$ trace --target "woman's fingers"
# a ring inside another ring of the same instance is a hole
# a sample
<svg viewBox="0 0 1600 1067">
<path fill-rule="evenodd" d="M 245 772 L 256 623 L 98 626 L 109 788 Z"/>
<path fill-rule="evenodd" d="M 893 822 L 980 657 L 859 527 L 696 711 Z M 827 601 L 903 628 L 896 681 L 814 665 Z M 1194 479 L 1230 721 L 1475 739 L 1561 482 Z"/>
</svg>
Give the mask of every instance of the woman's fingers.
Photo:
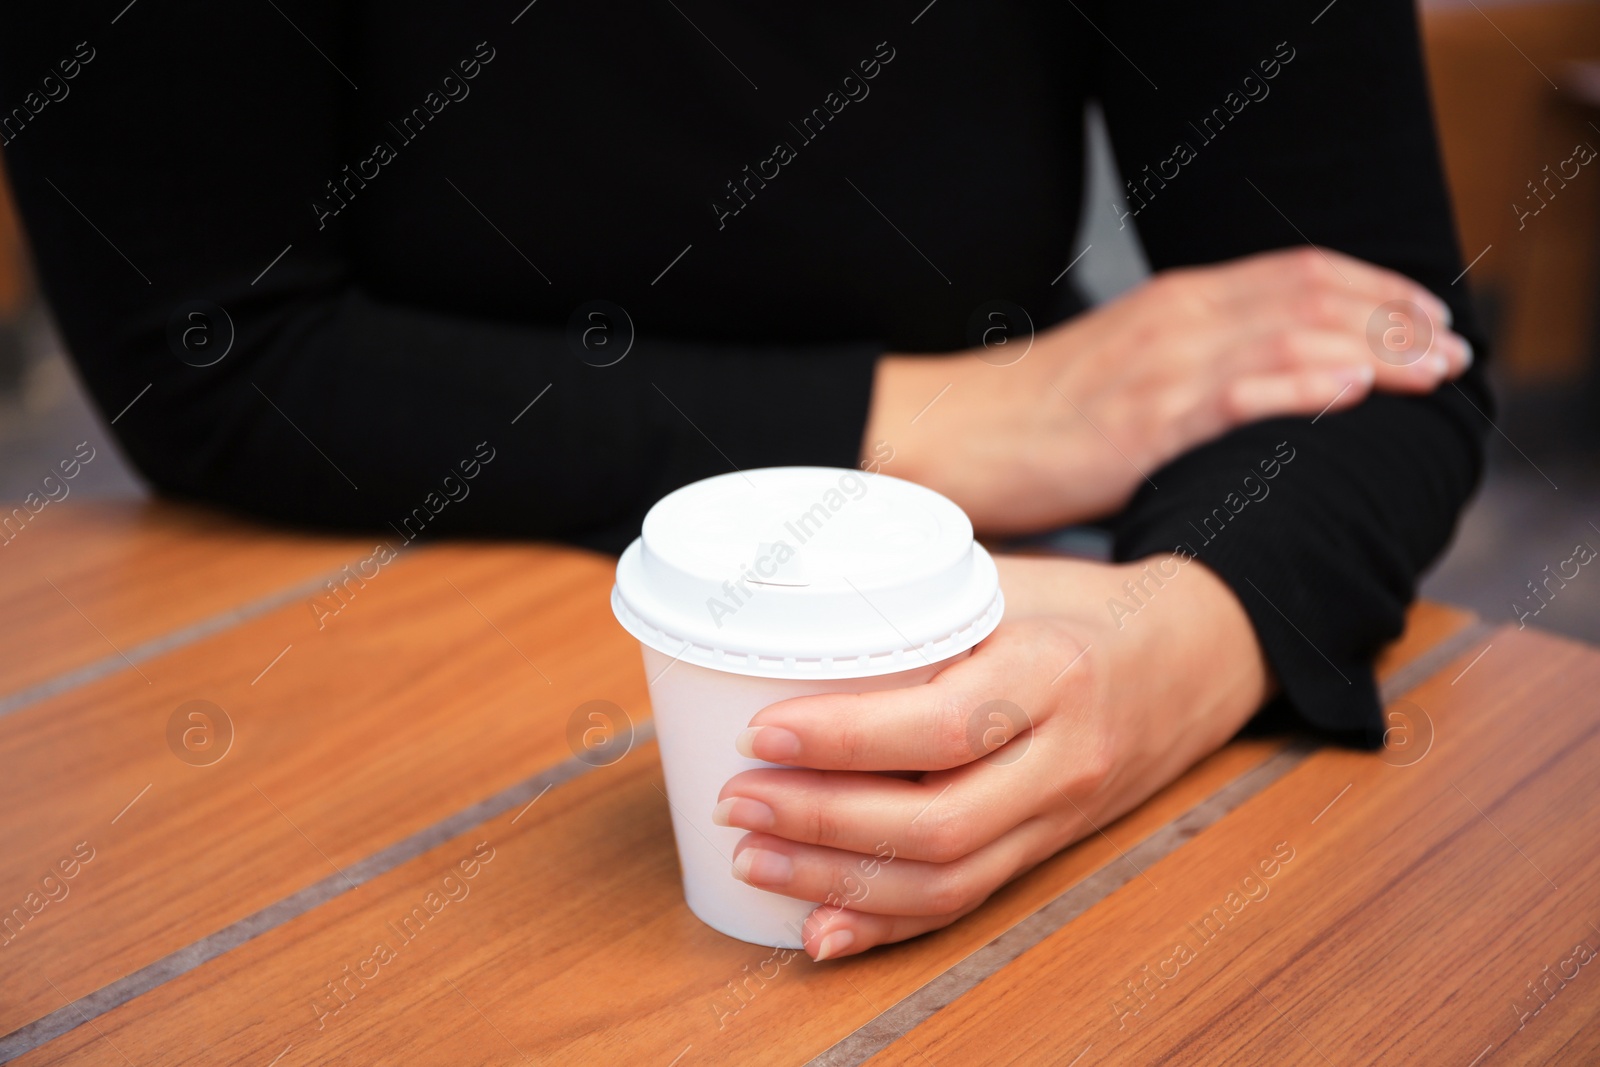
<svg viewBox="0 0 1600 1067">
<path fill-rule="evenodd" d="M 1448 328 L 1453 317 L 1447 304 L 1423 285 L 1403 275 L 1330 249 L 1302 246 L 1242 258 L 1219 267 L 1214 280 L 1214 299 L 1231 304 L 1264 301 L 1293 301 L 1299 294 L 1320 292 L 1345 293 L 1366 305 L 1368 313 L 1391 301 L 1407 301 L 1426 313 L 1437 328 Z"/>
<path fill-rule="evenodd" d="M 826 770 L 940 770 L 960 766 L 985 756 L 1029 728 L 1035 718 L 1060 697 L 1040 664 L 1059 663 L 1064 669 L 1085 647 L 1058 624 L 1041 624 L 1025 628 L 1003 626 L 968 656 L 919 686 L 859 694 L 823 694 L 782 701 L 759 711 L 737 743 L 745 755 L 770 762 Z M 1075 684 L 1087 671 L 1087 666 L 1063 686 Z"/>
<path fill-rule="evenodd" d="M 735 876 L 761 890 L 875 915 L 944 916 L 979 903 L 1021 871 L 1076 838 L 1087 828 L 1079 817 L 1069 812 L 1071 823 L 1063 816 L 1033 818 L 966 856 L 944 864 L 903 858 L 886 845 L 869 854 L 802 844 L 768 834 L 752 833 L 740 841 L 733 856 Z"/>
<path fill-rule="evenodd" d="M 801 844 L 767 834 L 751 833 L 741 840 L 733 856 L 734 875 L 754 887 L 798 899 L 846 906 L 882 914 L 935 914 L 954 909 L 954 903 L 988 894 L 978 880 L 982 872 L 973 863 L 935 864 L 896 857 L 886 863 L 875 854 L 865 854 Z"/>
<path fill-rule="evenodd" d="M 1327 260 L 1340 284 L 1371 296 L 1381 303 L 1399 300 L 1409 302 L 1428 315 L 1435 327 L 1442 330 L 1450 327 L 1454 316 L 1448 304 L 1424 285 L 1400 273 L 1333 250 L 1312 249 Z M 1333 287 L 1334 279 L 1326 279 L 1326 284 Z"/>
<path fill-rule="evenodd" d="M 1426 350 L 1384 349 L 1380 358 L 1365 337 L 1347 331 L 1302 327 L 1264 327 L 1242 343 L 1219 369 L 1217 384 L 1245 377 L 1276 374 L 1293 375 L 1310 372 L 1347 374 L 1350 379 L 1365 378 L 1380 392 L 1427 393 L 1464 370 L 1469 360 L 1464 341 L 1453 336 L 1434 338 Z"/>
<path fill-rule="evenodd" d="M 1293 358 L 1256 358 L 1250 361 L 1258 366 L 1275 364 L 1278 369 L 1268 373 L 1247 371 L 1218 382 L 1218 400 L 1225 422 L 1236 425 L 1273 417 L 1319 414 L 1351 407 L 1374 391 L 1407 394 L 1427 393 L 1461 372 L 1469 357 L 1462 355 L 1449 365 L 1437 354 L 1409 365 L 1396 365 L 1375 360 L 1347 336 L 1307 333 L 1297 339 Z"/>
<path fill-rule="evenodd" d="M 1370 366 L 1324 371 L 1318 370 L 1269 375 L 1253 375 L 1226 383 L 1222 391 L 1222 404 L 1231 423 L 1240 424 L 1276 417 L 1300 415 L 1318 415 L 1325 411 L 1343 410 L 1360 402 L 1372 389 L 1373 375 Z"/>
<path fill-rule="evenodd" d="M 1470 344 L 1450 329 L 1450 307 L 1419 283 L 1393 272 L 1330 250 L 1302 248 L 1251 256 L 1213 269 L 1185 272 L 1198 278 L 1211 303 L 1228 311 L 1230 319 L 1252 323 L 1253 331 L 1297 344 L 1299 335 L 1309 330 L 1341 334 L 1360 344 L 1351 356 L 1377 361 L 1377 388 L 1386 391 L 1427 391 L 1465 371 L 1471 361 Z"/>
<path fill-rule="evenodd" d="M 978 901 L 958 911 L 939 916 L 897 916 L 879 915 L 825 905 L 813 912 L 802 928 L 805 934 L 803 948 L 817 962 L 857 954 L 873 947 L 905 940 L 951 924 L 979 906 L 982 902 Z"/>
<path fill-rule="evenodd" d="M 1373 356 L 1377 359 L 1380 372 L 1393 371 L 1393 381 L 1408 382 L 1421 375 L 1424 368 L 1431 371 L 1436 381 L 1458 377 L 1471 365 L 1473 355 L 1470 344 L 1465 338 L 1418 315 L 1410 308 L 1388 306 L 1382 309 L 1382 314 L 1369 321 L 1364 339 Z M 1391 385 L 1380 376 L 1379 387 L 1387 389 Z"/>
<path fill-rule="evenodd" d="M 948 904 L 948 911 L 894 912 L 879 909 L 873 897 L 881 880 L 903 861 L 897 858 L 879 864 L 877 876 L 860 878 L 854 902 L 840 895 L 824 902 L 809 915 L 801 927 L 804 949 L 817 961 L 860 953 L 875 946 L 900 941 L 946 926 L 979 907 L 994 891 L 1082 834 L 1088 825 L 1063 831 L 1037 819 L 1020 827 L 973 866 L 986 868 L 973 874 L 962 890 L 935 898 L 921 897 L 922 905 L 931 909 Z M 956 875 L 953 884 L 961 885 L 961 875 Z"/>
<path fill-rule="evenodd" d="M 1333 338 L 1343 342 L 1336 354 L 1354 363 L 1373 363 L 1379 373 L 1378 388 L 1404 390 L 1415 384 L 1432 389 L 1444 378 L 1459 376 L 1472 362 L 1469 342 L 1415 307 L 1377 305 L 1351 294 L 1331 292 L 1305 293 L 1260 309 L 1252 320 L 1259 347 L 1250 354 L 1267 362 L 1316 357 Z"/>
<path fill-rule="evenodd" d="M 872 853 L 887 845 L 901 858 L 935 862 L 951 862 L 996 839 L 1042 808 L 1037 796 L 1049 801 L 1054 792 L 1037 775 L 1045 769 L 1035 760 L 1010 762 L 979 761 L 951 771 L 926 775 L 917 782 L 870 773 L 784 769 L 751 770 L 735 776 L 723 787 L 713 818 L 718 824 L 771 834 L 790 841 L 860 853 Z M 1053 768 L 1058 776 L 1067 769 Z"/>
</svg>

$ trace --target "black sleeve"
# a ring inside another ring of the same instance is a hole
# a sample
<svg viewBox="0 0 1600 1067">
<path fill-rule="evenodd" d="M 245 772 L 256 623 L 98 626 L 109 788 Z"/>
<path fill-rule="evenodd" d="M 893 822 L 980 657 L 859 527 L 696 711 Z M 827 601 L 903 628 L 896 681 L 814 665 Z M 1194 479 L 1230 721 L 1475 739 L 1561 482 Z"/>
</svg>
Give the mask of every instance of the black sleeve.
<svg viewBox="0 0 1600 1067">
<path fill-rule="evenodd" d="M 345 139 L 361 97 L 346 75 L 361 72 L 351 4 L 135 4 L 111 3 L 12 6 L 0 20 L 0 101 L 39 107 L 3 129 L 6 162 L 47 295 L 86 384 L 137 468 L 158 489 L 277 520 L 387 530 L 413 515 L 437 532 L 559 537 L 614 551 L 635 534 L 645 506 L 673 487 L 731 468 L 721 449 L 734 449 L 741 468 L 805 462 L 855 467 L 878 350 L 875 344 L 707 344 L 640 331 L 624 361 L 604 367 L 609 351 L 582 360 L 565 323 L 534 324 L 388 305 L 363 289 L 357 231 L 345 219 L 320 231 L 306 203 L 353 158 Z M 175 337 L 221 346 L 234 333 L 227 356 L 208 368 Z M 537 146 L 505 144 L 534 167 Z M 469 486 L 461 478 L 464 460 L 478 472 Z M 446 496 L 463 491 L 472 499 L 456 507 Z M 627 328 L 612 323 L 617 348 Z"/>
<path fill-rule="evenodd" d="M 1098 85 L 1120 169 L 1134 181 L 1134 223 L 1154 269 L 1221 260 L 1278 247 L 1314 243 L 1390 268 L 1416 279 L 1446 300 L 1478 358 L 1468 375 L 1424 398 L 1377 395 L 1344 413 L 1253 423 L 1185 455 L 1153 475 L 1121 517 L 1114 551 L 1120 560 L 1189 547 L 1233 589 L 1246 609 L 1287 703 L 1304 722 L 1362 744 L 1380 743 L 1383 725 L 1371 663 L 1376 650 L 1399 634 L 1419 575 L 1441 551 L 1481 473 L 1483 444 L 1492 412 L 1483 374 L 1486 347 L 1468 298 L 1437 150 L 1412 3 L 1407 0 L 1298 0 L 1293 4 L 1085 6 L 1108 40 L 1098 58 Z"/>
</svg>

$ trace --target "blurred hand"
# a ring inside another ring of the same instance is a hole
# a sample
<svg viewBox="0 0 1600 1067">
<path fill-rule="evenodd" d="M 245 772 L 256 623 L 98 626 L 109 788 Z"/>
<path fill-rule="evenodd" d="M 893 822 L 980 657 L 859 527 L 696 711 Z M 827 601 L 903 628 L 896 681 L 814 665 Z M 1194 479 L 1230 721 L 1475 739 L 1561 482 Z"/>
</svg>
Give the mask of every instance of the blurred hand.
<svg viewBox="0 0 1600 1067">
<path fill-rule="evenodd" d="M 1338 253 L 1306 247 L 1257 255 L 1219 265 L 1164 271 L 1115 301 L 1038 335 L 1024 358 L 999 366 L 1027 347 L 1026 337 L 1012 337 L 1005 346 L 953 356 L 885 356 L 878 364 L 863 456 L 882 440 L 894 447 L 894 474 L 939 490 L 964 507 L 980 531 L 992 534 L 1024 533 L 1104 516 L 1123 508 L 1141 483 L 1163 464 L 1241 424 L 1276 416 L 1307 415 L 1354 406 L 1372 390 L 1425 394 L 1464 371 L 1472 359 L 1467 341 L 1447 329 L 1450 314 L 1444 303 L 1415 281 Z M 1431 322 L 1404 323 L 1377 316 L 1392 350 L 1410 328 L 1415 349 L 1378 358 L 1368 339 L 1369 320 L 1390 301 L 1410 301 Z"/>
<path fill-rule="evenodd" d="M 747 755 L 788 766 L 742 772 L 723 787 L 714 819 L 750 831 L 735 848 L 735 870 L 752 886 L 823 904 L 804 923 L 805 949 L 819 961 L 939 929 L 972 910 L 1008 881 L 1132 808 L 1232 736 L 1266 696 L 1270 680 L 1248 618 L 1230 590 L 1199 562 L 1164 556 L 1120 566 L 1061 559 L 998 558 L 1007 602 L 1006 622 L 972 653 L 922 685 L 879 693 L 815 695 L 776 703 L 758 712 L 739 745 Z M 1117 624 L 1105 605 L 1129 579 L 1145 582 L 1146 606 Z M 925 771 L 910 777 L 883 772 Z"/>
</svg>

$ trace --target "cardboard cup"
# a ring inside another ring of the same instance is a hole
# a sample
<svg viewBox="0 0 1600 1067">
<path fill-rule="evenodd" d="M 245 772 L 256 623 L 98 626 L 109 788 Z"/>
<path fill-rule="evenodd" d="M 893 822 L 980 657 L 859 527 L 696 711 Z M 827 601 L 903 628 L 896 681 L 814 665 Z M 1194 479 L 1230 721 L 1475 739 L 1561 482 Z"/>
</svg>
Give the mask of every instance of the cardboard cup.
<svg viewBox="0 0 1600 1067">
<path fill-rule="evenodd" d="M 825 468 L 767 468 L 707 479 L 675 491 L 650 510 L 641 536 L 622 554 L 611 604 L 621 624 L 640 640 L 688 907 L 710 927 L 740 940 L 780 948 L 802 948 L 805 918 L 820 904 L 755 888 L 737 877 L 731 860 L 745 830 L 714 825 L 711 815 L 724 784 L 745 769 L 778 766 L 742 756 L 734 743 L 760 709 L 787 698 L 830 692 L 866 692 L 920 685 L 970 650 L 997 626 L 1004 608 L 993 561 L 972 536 L 970 521 L 956 505 L 933 491 L 886 475 Z"/>
</svg>

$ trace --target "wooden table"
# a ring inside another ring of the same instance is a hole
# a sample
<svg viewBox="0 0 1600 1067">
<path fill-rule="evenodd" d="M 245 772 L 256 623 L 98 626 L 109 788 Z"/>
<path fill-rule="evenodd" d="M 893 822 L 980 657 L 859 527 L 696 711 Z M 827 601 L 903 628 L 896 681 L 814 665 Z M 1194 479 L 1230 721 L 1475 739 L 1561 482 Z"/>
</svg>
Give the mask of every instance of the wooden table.
<svg viewBox="0 0 1600 1067">
<path fill-rule="evenodd" d="M 1368 755 L 1273 739 L 1237 740 L 1125 818 L 1041 865 L 950 929 L 826 965 L 731 940 L 700 924 L 684 907 L 639 654 L 609 613 L 610 558 L 527 543 L 410 547 L 377 565 L 371 540 L 291 536 L 164 505 L 66 506 L 42 515 L 0 555 L 0 584 L 13 608 L 0 655 L 0 923 L 0 1058 L 27 1064 L 596 1063 L 671 1064 L 1050 1063 L 1594 1063 L 1600 1055 L 1600 974 L 1600 850 L 1593 831 L 1600 788 L 1600 652 L 1534 631 L 1487 627 L 1462 612 L 1423 604 L 1381 667 L 1394 728 L 1389 749 Z M 595 700 L 607 702 L 627 753 L 601 767 L 568 740 Z"/>
</svg>

